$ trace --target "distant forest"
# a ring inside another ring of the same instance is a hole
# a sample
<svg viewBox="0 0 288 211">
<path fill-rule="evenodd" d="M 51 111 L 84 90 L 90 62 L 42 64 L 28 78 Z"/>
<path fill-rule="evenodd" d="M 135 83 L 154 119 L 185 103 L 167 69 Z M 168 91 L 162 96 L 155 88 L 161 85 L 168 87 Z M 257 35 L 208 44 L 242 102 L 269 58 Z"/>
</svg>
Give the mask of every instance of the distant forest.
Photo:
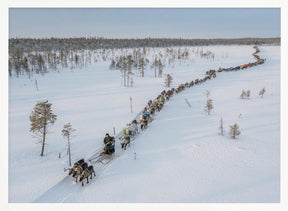
<svg viewBox="0 0 288 211">
<path fill-rule="evenodd" d="M 280 44 L 280 38 L 250 38 L 228 39 L 185 39 L 177 38 L 179 39 L 157 38 L 133 39 L 109 39 L 98 37 L 94 37 L 88 38 L 83 37 L 79 38 L 56 38 L 40 39 L 18 38 L 13 38 L 9 39 L 9 52 L 12 52 L 18 49 L 24 52 L 40 51 L 55 50 L 53 51 L 70 50 L 89 50 L 102 49 L 125 48 L 130 48 L 153 47 L 163 47 L 186 46 L 194 46 L 217 45 L 252 45 L 275 44 Z"/>
<path fill-rule="evenodd" d="M 146 48 L 167 48 L 166 51 L 170 55 L 169 64 L 175 60 L 175 58 L 182 60 L 188 57 L 189 51 L 185 49 L 179 49 L 181 47 L 205 46 L 214 45 L 280 45 L 281 38 L 252 38 L 230 39 L 180 39 L 156 38 L 134 39 L 110 39 L 97 37 L 83 38 L 53 38 L 41 39 L 19 38 L 9 38 L 9 66 L 8 70 L 10 78 L 13 74 L 17 76 L 27 74 L 29 77 L 34 74 L 43 74 L 48 72 L 48 70 L 58 70 L 62 68 L 82 68 L 94 62 L 107 60 L 111 61 L 110 69 L 119 69 L 125 72 L 130 70 L 132 66 L 141 70 L 141 75 L 144 76 L 144 68 L 151 62 L 151 68 L 159 68 L 160 76 L 163 68 L 162 55 L 155 55 L 153 61 L 149 62 L 146 56 Z M 133 52 L 126 55 L 116 56 L 114 50 L 132 48 Z M 205 53 L 200 52 L 201 56 L 210 57 L 214 55 L 210 52 Z M 168 49 L 173 47 L 179 47 L 178 50 Z"/>
</svg>

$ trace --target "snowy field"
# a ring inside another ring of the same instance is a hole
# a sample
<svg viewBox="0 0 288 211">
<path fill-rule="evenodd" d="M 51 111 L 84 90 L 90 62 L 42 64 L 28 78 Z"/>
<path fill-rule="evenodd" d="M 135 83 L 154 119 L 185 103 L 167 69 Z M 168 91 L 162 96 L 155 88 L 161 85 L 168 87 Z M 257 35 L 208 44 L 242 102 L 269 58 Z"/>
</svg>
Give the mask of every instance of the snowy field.
<svg viewBox="0 0 288 211">
<path fill-rule="evenodd" d="M 71 150 L 73 162 L 83 157 L 87 158 L 96 150 L 103 147 L 103 139 L 106 132 L 113 134 L 113 126 L 117 133 L 139 113 L 150 99 L 154 99 L 164 88 L 164 78 L 153 78 L 153 72 L 145 74 L 145 78 L 134 77 L 134 86 L 123 88 L 119 70 L 109 70 L 109 62 L 100 62 L 81 70 L 64 70 L 44 75 L 35 75 L 30 79 L 24 75 L 19 78 L 9 78 L 9 202 L 35 202 L 94 203 L 99 202 L 112 203 L 116 202 L 125 203 L 170 203 L 236 203 L 274 203 L 280 202 L 280 46 L 259 46 L 259 56 L 267 59 L 264 64 L 249 68 L 247 70 L 217 73 L 216 79 L 204 83 L 190 88 L 174 96 L 156 116 L 154 121 L 134 140 L 126 151 L 121 151 L 118 140 L 114 159 L 106 166 L 95 165 L 96 177 L 83 188 L 63 171 L 68 165 L 66 141 L 61 134 L 64 124 L 70 122 L 75 130 L 72 141 Z M 196 57 L 189 63 L 176 64 L 172 67 L 164 67 L 164 75 L 170 73 L 174 79 L 171 87 L 176 87 L 181 83 L 204 77 L 206 71 L 223 67 L 233 67 L 255 61 L 252 54 L 255 50 L 250 46 L 208 46 L 203 48 L 212 51 L 215 55 L 214 62 Z M 37 144 L 31 133 L 29 117 L 36 102 L 48 99 L 52 105 L 52 109 L 58 118 L 54 125 L 49 128 L 44 156 L 40 157 L 41 144 Z M 205 90 L 210 90 L 214 108 L 209 116 L 204 111 L 206 100 Z M 229 135 L 229 126 L 235 123 L 239 124 L 241 133 L 234 141 Z M 249 100 L 240 99 L 240 95 L 243 90 L 251 89 L 251 96 Z M 220 135 L 219 123 L 222 116 L 225 130 L 224 136 Z M 266 90 L 263 99 L 257 94 L 264 86 Z M 133 100 L 133 114 L 130 110 L 130 96 Z M 35 89 L 35 79 L 37 79 L 39 91 Z M 191 108 L 186 105 L 185 98 L 190 102 Z"/>
</svg>

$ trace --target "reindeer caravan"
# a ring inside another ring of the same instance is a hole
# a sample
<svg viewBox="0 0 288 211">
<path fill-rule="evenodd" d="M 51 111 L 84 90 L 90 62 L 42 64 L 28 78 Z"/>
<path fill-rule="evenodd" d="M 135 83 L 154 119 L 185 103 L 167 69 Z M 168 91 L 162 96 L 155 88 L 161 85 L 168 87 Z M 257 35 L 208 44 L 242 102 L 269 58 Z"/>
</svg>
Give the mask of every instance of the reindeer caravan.
<svg viewBox="0 0 288 211">
<path fill-rule="evenodd" d="M 234 71 L 246 69 L 246 68 L 256 66 L 260 64 L 263 64 L 264 63 L 266 59 L 262 59 L 257 55 L 260 51 L 258 47 L 259 46 L 255 46 L 253 47 L 256 51 L 252 54 L 256 60 L 256 62 L 244 64 L 245 65 L 235 66 L 237 67 L 223 68 L 219 67 L 218 70 L 218 72 L 227 71 Z"/>
<path fill-rule="evenodd" d="M 216 70 L 210 70 L 206 72 L 205 77 L 201 79 L 197 79 L 186 83 L 180 84 L 177 88 L 173 88 L 167 91 L 163 90 L 159 96 L 154 100 L 149 100 L 147 104 L 139 115 L 139 122 L 136 120 L 138 116 L 130 123 L 123 129 L 123 134 L 122 132 L 115 137 L 120 140 L 121 140 L 120 144 L 122 149 L 125 150 L 140 132 L 137 125 L 140 125 L 140 129 L 143 130 L 147 129 L 149 123 L 150 123 L 154 120 L 154 116 L 156 112 L 160 112 L 163 108 L 165 102 L 169 101 L 172 96 L 181 92 L 187 88 L 204 83 L 205 81 L 210 80 L 216 78 Z M 111 136 L 107 133 L 103 141 L 104 143 L 104 151 L 99 154 L 100 155 L 95 154 L 96 157 L 92 157 L 88 160 L 93 164 L 100 163 L 104 165 L 108 164 L 113 158 L 113 154 L 115 153 L 115 138 Z M 78 181 L 82 182 L 82 187 L 84 184 L 85 178 L 88 184 L 89 182 L 89 178 L 92 179 L 93 173 L 95 177 L 96 175 L 93 166 L 89 166 L 83 159 L 77 161 L 69 171 L 69 175 L 71 175 Z M 253 63 L 250 63 L 234 67 L 226 68 L 219 68 L 217 72 L 228 71 L 232 71 L 239 70 L 265 63 L 265 59 L 261 59 L 256 53 L 260 52 L 257 46 L 254 46 L 256 51 L 252 54 L 257 61 Z"/>
<path fill-rule="evenodd" d="M 85 178 L 88 185 L 89 181 L 89 176 L 91 180 L 93 175 L 93 173 L 95 178 L 96 174 L 92 165 L 88 166 L 88 164 L 83 160 L 85 159 L 81 159 L 79 160 L 73 164 L 72 168 L 68 169 L 69 171 L 69 175 L 73 175 L 71 176 L 76 179 L 76 183 L 78 182 L 78 178 L 81 183 L 82 181 L 82 186 L 84 186 L 84 185 Z M 65 170 L 67 170 L 66 168 Z"/>
</svg>

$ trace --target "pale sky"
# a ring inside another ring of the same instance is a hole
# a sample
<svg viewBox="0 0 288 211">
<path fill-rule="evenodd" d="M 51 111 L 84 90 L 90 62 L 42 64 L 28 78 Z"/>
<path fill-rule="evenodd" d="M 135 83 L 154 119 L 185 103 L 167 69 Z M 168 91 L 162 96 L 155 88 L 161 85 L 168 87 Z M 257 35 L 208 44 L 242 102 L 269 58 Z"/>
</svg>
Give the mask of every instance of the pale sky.
<svg viewBox="0 0 288 211">
<path fill-rule="evenodd" d="M 137 38 L 154 37 L 159 38 L 163 37 L 174 38 L 232 38 L 255 37 L 280 37 L 281 16 L 280 8 L 227 8 L 223 9 L 219 8 L 161 8 L 132 8 L 130 9 L 110 8 L 29 8 L 9 8 L 9 37 L 41 38 L 60 37 L 87 37 L 92 36 L 96 37 L 117 38 Z"/>
</svg>

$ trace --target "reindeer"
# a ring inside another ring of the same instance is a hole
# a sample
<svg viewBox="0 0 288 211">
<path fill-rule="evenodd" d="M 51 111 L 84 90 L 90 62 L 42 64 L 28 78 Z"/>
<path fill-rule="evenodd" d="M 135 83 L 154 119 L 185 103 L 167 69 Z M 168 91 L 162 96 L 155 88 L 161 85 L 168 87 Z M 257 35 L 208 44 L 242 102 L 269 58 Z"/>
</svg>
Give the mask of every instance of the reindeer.
<svg viewBox="0 0 288 211">
<path fill-rule="evenodd" d="M 78 178 L 84 170 L 85 169 L 88 167 L 88 164 L 85 162 L 83 163 L 76 168 L 74 174 L 73 172 L 73 176 L 76 180 L 76 184 L 78 179 Z"/>
<path fill-rule="evenodd" d="M 64 169 L 66 170 L 64 171 L 69 170 L 69 175 L 74 174 L 75 171 L 77 167 L 83 163 L 84 163 L 84 159 L 81 159 L 77 161 L 77 162 L 73 164 L 72 168 L 68 169 Z"/>
<path fill-rule="evenodd" d="M 159 102 L 157 105 L 157 108 L 156 109 L 158 112 L 163 108 L 164 104 L 163 102 Z"/>
<path fill-rule="evenodd" d="M 130 148 L 130 136 L 127 135 L 122 138 L 121 144 L 122 150 L 124 148 L 125 151 L 126 149 L 126 147 L 128 144 Z"/>
<path fill-rule="evenodd" d="M 150 108 L 152 103 L 152 100 L 149 100 L 147 104 L 148 106 L 148 108 Z M 143 111 L 143 113 L 144 113 L 144 112 Z"/>
<path fill-rule="evenodd" d="M 153 116 L 155 113 L 155 108 L 154 107 L 149 110 L 151 116 Z"/>
<path fill-rule="evenodd" d="M 147 128 L 148 122 L 148 117 L 143 115 L 140 115 L 140 122 L 141 130 L 143 130 Z"/>
<path fill-rule="evenodd" d="M 125 130 L 125 134 L 128 135 L 134 136 L 138 133 L 139 133 L 138 129 L 137 122 L 138 121 L 134 120 L 129 124 L 128 124 Z M 145 109 L 144 109 L 146 113 L 147 111 L 146 107 Z"/>
<path fill-rule="evenodd" d="M 87 181 L 87 185 L 89 182 L 89 175 L 91 180 L 92 179 L 92 175 L 94 172 L 94 178 L 96 175 L 93 167 L 92 165 L 90 166 L 85 168 L 81 174 L 80 177 L 79 181 L 82 182 L 82 186 L 84 186 L 83 180 L 84 182 L 85 178 Z"/>
</svg>

